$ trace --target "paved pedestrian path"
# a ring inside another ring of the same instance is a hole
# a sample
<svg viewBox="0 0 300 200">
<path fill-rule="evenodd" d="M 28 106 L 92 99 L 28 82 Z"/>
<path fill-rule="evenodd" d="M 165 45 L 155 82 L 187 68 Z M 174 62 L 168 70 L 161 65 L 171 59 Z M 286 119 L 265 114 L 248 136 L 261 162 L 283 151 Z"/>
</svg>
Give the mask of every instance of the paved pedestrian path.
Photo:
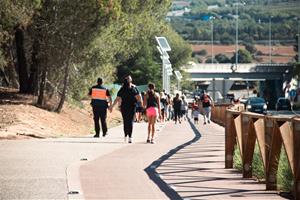
<svg viewBox="0 0 300 200">
<path fill-rule="evenodd" d="M 275 192 L 266 192 L 263 184 L 258 184 L 252 179 L 241 179 L 242 175 L 234 170 L 224 170 L 224 128 L 212 123 L 205 126 L 201 125 L 194 126 L 185 120 L 181 125 L 170 122 L 163 124 L 158 124 L 157 129 L 160 130 L 156 139 L 156 144 L 146 144 L 147 128 L 147 123 L 136 123 L 134 127 L 133 144 L 124 143 L 122 125 L 109 130 L 109 135 L 104 138 L 94 138 L 90 135 L 86 137 L 76 138 L 68 138 L 20 140 L 0 140 L 0 199 L 124 199 L 281 199 Z M 67 194 L 74 191 L 74 194 Z"/>
<path fill-rule="evenodd" d="M 185 120 L 182 124 L 175 124 L 171 122 L 166 123 L 156 138 L 156 144 L 146 144 L 146 124 L 135 124 L 134 138 L 134 142 L 98 158 L 90 162 L 86 163 L 80 167 L 80 180 L 84 199 L 197 199 L 283 199 L 274 191 L 265 191 L 265 184 L 259 184 L 253 179 L 242 179 L 242 175 L 235 170 L 231 169 L 224 169 L 224 128 L 213 123 L 203 126 L 200 119 L 200 125 L 195 126 Z"/>
</svg>

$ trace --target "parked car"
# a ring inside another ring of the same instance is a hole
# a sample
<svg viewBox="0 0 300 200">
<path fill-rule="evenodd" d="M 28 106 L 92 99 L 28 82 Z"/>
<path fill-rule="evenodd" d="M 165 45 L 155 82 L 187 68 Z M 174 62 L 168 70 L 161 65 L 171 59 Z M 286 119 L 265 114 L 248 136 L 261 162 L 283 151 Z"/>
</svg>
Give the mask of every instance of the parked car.
<svg viewBox="0 0 300 200">
<path fill-rule="evenodd" d="M 291 110 L 291 103 L 289 99 L 283 97 L 279 97 L 277 101 L 275 107 L 277 111 L 282 110 Z"/>
<path fill-rule="evenodd" d="M 266 99 L 264 99 L 260 97 L 250 97 L 250 99 L 249 97 L 245 103 L 246 111 L 258 113 L 265 114 L 267 114 L 267 104 L 265 100 Z"/>
</svg>

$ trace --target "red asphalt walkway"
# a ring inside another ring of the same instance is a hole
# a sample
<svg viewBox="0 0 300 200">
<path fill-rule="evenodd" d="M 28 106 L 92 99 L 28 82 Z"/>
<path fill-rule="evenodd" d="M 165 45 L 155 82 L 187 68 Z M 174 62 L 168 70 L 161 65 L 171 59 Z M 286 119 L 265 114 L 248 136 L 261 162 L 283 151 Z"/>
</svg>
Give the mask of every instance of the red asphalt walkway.
<svg viewBox="0 0 300 200">
<path fill-rule="evenodd" d="M 134 132 L 133 136 L 134 140 L 132 144 L 123 144 L 118 148 L 94 160 L 87 162 L 80 167 L 80 177 L 81 187 L 84 199 L 183 199 L 187 200 L 192 199 L 284 199 L 278 195 L 276 191 L 265 191 L 265 184 L 259 184 L 253 179 L 242 179 L 242 175 L 235 170 L 231 169 L 224 169 L 224 128 L 213 123 L 203 126 L 200 119 L 199 125 L 195 126 L 186 121 L 181 124 L 175 124 L 171 122 L 166 123 L 165 126 L 159 125 L 160 132 L 157 132 L 156 144 L 146 144 L 147 123 L 139 123 L 134 125 Z M 122 143 L 122 127 L 116 127 L 107 138 L 99 138 L 101 139 L 116 143 Z"/>
</svg>

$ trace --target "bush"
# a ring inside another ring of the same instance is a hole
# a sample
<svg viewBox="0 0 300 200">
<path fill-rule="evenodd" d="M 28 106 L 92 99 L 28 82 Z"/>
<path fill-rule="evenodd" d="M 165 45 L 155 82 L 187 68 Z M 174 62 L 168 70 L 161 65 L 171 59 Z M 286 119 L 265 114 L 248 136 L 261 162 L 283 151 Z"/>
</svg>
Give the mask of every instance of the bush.
<svg viewBox="0 0 300 200">
<path fill-rule="evenodd" d="M 212 57 L 208 57 L 205 61 L 205 63 L 212 63 Z M 214 58 L 213 63 L 217 63 L 217 62 Z"/>
<path fill-rule="evenodd" d="M 248 43 L 245 44 L 245 49 L 251 53 L 251 54 L 255 54 L 256 50 L 257 51 L 256 47 L 252 44 Z"/>
<path fill-rule="evenodd" d="M 218 63 L 230 63 L 231 61 L 230 60 L 226 55 L 222 54 L 217 54 L 215 57 L 215 61 L 216 59 Z"/>
<path fill-rule="evenodd" d="M 260 56 L 264 55 L 262 51 L 258 50 L 257 53 L 258 56 Z"/>
<path fill-rule="evenodd" d="M 203 49 L 199 51 L 195 51 L 192 53 L 192 57 L 199 56 L 203 56 L 207 55 L 207 51 L 204 49 Z"/>
</svg>

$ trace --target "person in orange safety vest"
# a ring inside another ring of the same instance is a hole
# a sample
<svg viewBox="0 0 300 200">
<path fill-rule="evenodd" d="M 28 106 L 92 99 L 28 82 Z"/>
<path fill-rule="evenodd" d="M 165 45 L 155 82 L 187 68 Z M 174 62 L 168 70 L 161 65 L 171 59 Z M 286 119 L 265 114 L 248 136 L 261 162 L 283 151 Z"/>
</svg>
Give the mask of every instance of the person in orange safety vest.
<svg viewBox="0 0 300 200">
<path fill-rule="evenodd" d="M 109 90 L 102 86 L 103 81 L 100 77 L 99 79 L 98 77 L 97 84 L 91 88 L 90 89 L 89 94 L 91 97 L 91 103 L 93 110 L 95 129 L 96 135 L 95 133 L 94 137 L 99 137 L 100 129 L 99 119 L 101 120 L 101 124 L 103 135 L 103 137 L 105 137 L 107 133 L 107 125 L 106 121 L 107 115 L 107 110 L 110 106 L 108 104 L 112 105 L 112 101 Z"/>
</svg>

